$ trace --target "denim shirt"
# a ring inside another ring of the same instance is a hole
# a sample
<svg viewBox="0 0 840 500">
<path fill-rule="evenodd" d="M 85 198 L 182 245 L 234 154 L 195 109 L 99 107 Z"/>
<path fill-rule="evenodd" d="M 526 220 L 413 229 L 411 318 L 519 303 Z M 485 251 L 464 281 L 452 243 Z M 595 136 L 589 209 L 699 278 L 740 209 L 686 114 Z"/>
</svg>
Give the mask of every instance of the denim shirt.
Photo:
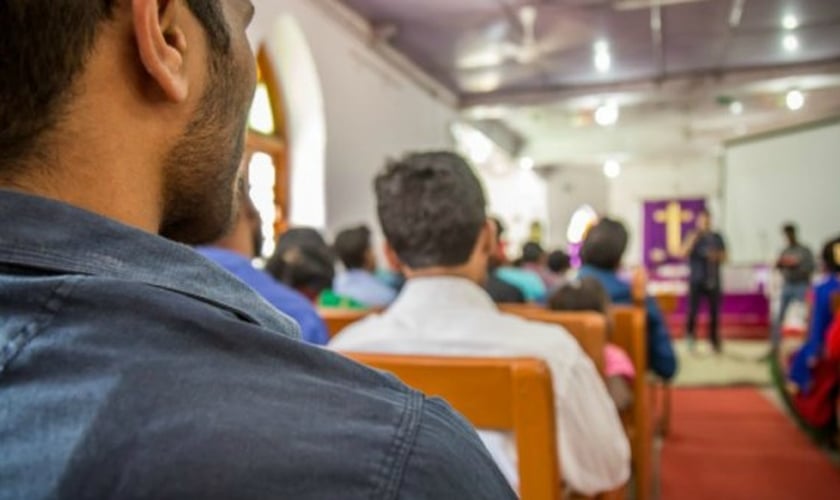
<svg viewBox="0 0 840 500">
<path fill-rule="evenodd" d="M 297 326 L 258 297 L 254 291 L 188 248 L 58 202 L 0 190 L 0 499 L 258 499 L 262 498 L 351 499 L 515 498 L 470 426 L 440 400 L 427 398 L 391 378 L 299 340 Z"/>
<path fill-rule="evenodd" d="M 329 342 L 329 336 L 327 326 L 312 304 L 306 297 L 284 284 L 277 281 L 265 271 L 255 268 L 247 258 L 234 252 L 218 247 L 205 246 L 195 249 L 201 254 L 235 276 L 249 286 L 274 307 L 297 322 L 301 332 L 301 339 L 311 344 L 323 346 Z"/>
</svg>

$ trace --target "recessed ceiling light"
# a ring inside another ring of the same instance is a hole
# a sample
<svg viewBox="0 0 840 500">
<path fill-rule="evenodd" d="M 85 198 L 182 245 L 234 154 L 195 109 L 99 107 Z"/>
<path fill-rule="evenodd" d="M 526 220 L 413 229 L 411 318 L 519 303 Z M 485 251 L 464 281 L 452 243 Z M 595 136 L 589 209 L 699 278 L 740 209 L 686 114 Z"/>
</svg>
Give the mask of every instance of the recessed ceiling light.
<svg viewBox="0 0 840 500">
<path fill-rule="evenodd" d="M 596 109 L 594 118 L 597 124 L 605 127 L 615 125 L 618 121 L 620 115 L 620 111 L 618 106 L 615 102 L 611 101 L 600 106 Z"/>
<path fill-rule="evenodd" d="M 792 90 L 787 93 L 785 101 L 788 108 L 792 111 L 796 111 L 800 109 L 804 106 L 805 102 L 805 96 L 801 91 L 797 90 Z"/>
<path fill-rule="evenodd" d="M 618 178 L 621 174 L 622 169 L 621 165 L 618 161 L 614 160 L 609 160 L 604 163 L 603 168 L 604 175 L 609 179 L 613 179 Z"/>
<path fill-rule="evenodd" d="M 792 14 L 788 14 L 783 17 L 782 23 L 783 27 L 787 30 L 794 30 L 799 27 L 799 22 L 796 16 Z"/>
<path fill-rule="evenodd" d="M 594 65 L 598 72 L 603 73 L 607 73 L 611 69 L 612 59 L 608 42 L 604 40 L 599 40 L 593 45 L 594 55 Z"/>
<path fill-rule="evenodd" d="M 611 55 L 607 52 L 598 52 L 594 57 L 594 64 L 596 69 L 601 73 L 606 73 L 610 71 L 612 63 Z"/>
<path fill-rule="evenodd" d="M 594 51 L 597 53 L 609 52 L 610 49 L 609 44 L 606 40 L 598 40 L 594 45 Z"/>
<path fill-rule="evenodd" d="M 740 115 L 744 112 L 744 108 L 743 104 L 739 101 L 734 101 L 730 103 L 729 108 L 730 112 L 734 115 Z"/>
<path fill-rule="evenodd" d="M 800 46 L 800 44 L 797 36 L 792 34 L 788 34 L 784 36 L 782 43 L 785 50 L 789 52 L 794 52 L 798 50 Z"/>
<path fill-rule="evenodd" d="M 533 170 L 535 163 L 533 159 L 533 158 L 528 157 L 524 157 L 519 160 L 519 164 L 522 169 L 527 170 Z"/>
</svg>

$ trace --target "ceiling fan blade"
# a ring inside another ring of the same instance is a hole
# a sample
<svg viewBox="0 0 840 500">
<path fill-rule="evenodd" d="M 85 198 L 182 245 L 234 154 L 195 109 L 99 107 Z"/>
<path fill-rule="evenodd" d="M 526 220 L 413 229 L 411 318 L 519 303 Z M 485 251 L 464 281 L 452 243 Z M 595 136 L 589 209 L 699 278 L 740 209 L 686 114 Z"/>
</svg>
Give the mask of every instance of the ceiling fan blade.
<svg viewBox="0 0 840 500">
<path fill-rule="evenodd" d="M 624 10 L 622 11 L 645 9 L 679 4 L 703 2 L 709 0 L 615 0 L 612 7 L 616 10 Z"/>
</svg>

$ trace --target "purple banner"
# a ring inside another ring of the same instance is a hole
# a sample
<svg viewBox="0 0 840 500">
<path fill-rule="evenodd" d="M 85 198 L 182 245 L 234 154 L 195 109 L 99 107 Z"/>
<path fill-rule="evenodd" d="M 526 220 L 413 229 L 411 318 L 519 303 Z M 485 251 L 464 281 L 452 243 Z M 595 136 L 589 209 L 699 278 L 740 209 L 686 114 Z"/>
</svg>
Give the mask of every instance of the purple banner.
<svg viewBox="0 0 840 500">
<path fill-rule="evenodd" d="M 676 199 L 674 200 L 648 201 L 644 203 L 643 246 L 643 253 L 645 265 L 649 269 L 654 269 L 663 265 L 677 263 L 683 261 L 677 256 L 687 234 L 695 227 L 697 215 L 706 208 L 706 199 Z"/>
</svg>

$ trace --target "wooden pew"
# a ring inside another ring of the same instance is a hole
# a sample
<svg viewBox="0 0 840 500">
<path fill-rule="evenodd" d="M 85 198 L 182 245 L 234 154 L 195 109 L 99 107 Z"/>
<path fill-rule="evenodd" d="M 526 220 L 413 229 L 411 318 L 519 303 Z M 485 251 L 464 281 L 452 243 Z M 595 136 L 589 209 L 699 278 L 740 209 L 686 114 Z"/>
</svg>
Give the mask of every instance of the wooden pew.
<svg viewBox="0 0 840 500">
<path fill-rule="evenodd" d="M 329 336 L 331 339 L 348 326 L 366 317 L 370 314 L 377 311 L 371 310 L 337 309 L 327 308 L 319 308 L 318 312 L 326 324 Z"/>
<path fill-rule="evenodd" d="M 604 352 L 607 340 L 606 319 L 600 314 L 592 312 L 562 312 L 549 310 L 539 306 L 516 304 L 500 304 L 500 310 L 529 320 L 553 324 L 561 326 L 569 332 L 579 344 L 584 352 L 594 363 L 599 372 L 604 376 L 605 368 Z"/>
<path fill-rule="evenodd" d="M 646 314 L 643 308 L 627 306 L 616 306 L 611 309 L 613 325 L 613 342 L 627 352 L 636 368 L 637 374 L 633 384 L 633 405 L 621 415 L 632 449 L 632 465 L 636 483 L 636 499 L 643 500 L 650 498 L 652 474 L 652 434 L 651 425 L 653 420 L 650 412 L 649 395 L 646 375 L 647 367 L 647 347 Z M 585 353 L 591 357 L 603 374 L 603 353 L 606 340 L 606 330 L 603 316 L 597 313 L 579 312 L 560 312 L 548 310 L 540 306 L 530 305 L 506 304 L 499 306 L 501 310 L 530 320 L 546 322 L 563 326 L 581 345 Z M 590 321 L 592 316 L 597 318 L 597 327 Z M 594 328 L 600 329 L 593 338 Z"/>
<path fill-rule="evenodd" d="M 519 476 L 519 492 L 521 500 L 560 500 L 563 496 L 560 466 L 558 459 L 554 397 L 550 371 L 544 361 L 531 358 L 490 358 L 411 356 L 357 353 L 342 353 L 350 358 L 368 366 L 393 373 L 405 383 L 429 395 L 442 397 L 477 428 L 514 432 L 516 442 Z M 612 491 L 597 495 L 595 500 L 618 500 L 626 497 L 626 489 L 622 487 Z M 568 497 L 576 500 L 586 498 L 573 494 Z"/>
<path fill-rule="evenodd" d="M 521 500 L 559 500 L 562 496 L 555 424 L 554 399 L 550 372 L 542 360 L 523 358 L 476 358 L 405 356 L 352 353 L 343 354 L 363 364 L 392 373 L 405 383 L 427 394 L 441 397 L 462 414 L 477 428 L 513 431 L 517 448 Z"/>
<path fill-rule="evenodd" d="M 632 462 L 633 472 L 636 479 L 636 500 L 650 499 L 652 475 L 652 452 L 653 437 L 652 428 L 654 420 L 650 410 L 650 400 L 647 376 L 647 346 L 646 313 L 644 308 L 632 306 L 612 306 L 611 311 L 613 326 L 612 342 L 622 348 L 631 357 L 637 373 L 633 383 L 633 391 L 634 399 L 631 408 L 622 415 L 632 450 Z M 669 401 L 663 401 L 663 408 L 668 409 L 663 418 L 670 419 L 670 389 L 662 393 Z"/>
</svg>

